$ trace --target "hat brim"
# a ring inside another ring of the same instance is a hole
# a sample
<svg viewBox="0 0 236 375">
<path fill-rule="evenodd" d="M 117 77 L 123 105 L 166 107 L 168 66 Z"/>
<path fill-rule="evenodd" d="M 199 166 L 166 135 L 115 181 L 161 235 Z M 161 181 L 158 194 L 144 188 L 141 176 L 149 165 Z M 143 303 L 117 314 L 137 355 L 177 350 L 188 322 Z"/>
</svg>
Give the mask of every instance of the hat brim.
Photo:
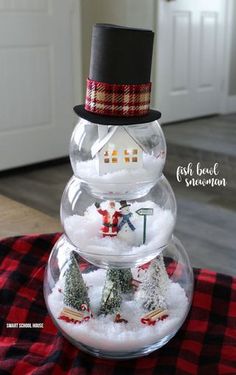
<svg viewBox="0 0 236 375">
<path fill-rule="evenodd" d="M 124 117 L 125 116 L 120 117 L 114 116 L 99 115 L 85 110 L 84 105 L 78 105 L 73 108 L 76 114 L 80 117 L 87 120 L 91 121 L 91 122 L 96 124 L 111 125 L 128 125 L 144 123 L 148 123 L 157 120 L 161 117 L 161 113 L 158 111 L 154 110 L 150 110 L 148 114 L 144 116 Z"/>
<path fill-rule="evenodd" d="M 130 204 L 126 204 L 126 205 L 119 208 L 120 211 L 122 208 L 129 207 L 132 205 Z"/>
</svg>

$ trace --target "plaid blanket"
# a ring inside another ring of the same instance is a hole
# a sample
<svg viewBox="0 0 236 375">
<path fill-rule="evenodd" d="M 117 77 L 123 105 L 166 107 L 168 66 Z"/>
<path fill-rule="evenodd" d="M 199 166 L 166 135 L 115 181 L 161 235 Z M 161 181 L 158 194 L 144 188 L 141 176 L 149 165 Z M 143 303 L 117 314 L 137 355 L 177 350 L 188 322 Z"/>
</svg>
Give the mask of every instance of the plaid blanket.
<svg viewBox="0 0 236 375">
<path fill-rule="evenodd" d="M 173 339 L 162 348 L 146 357 L 131 360 L 119 361 L 94 358 L 80 351 L 74 347 L 57 331 L 48 314 L 43 297 L 43 283 L 44 269 L 52 246 L 59 237 L 59 233 L 58 234 L 40 235 L 24 236 L 4 239 L 0 241 L 0 319 L 1 323 L 0 360 L 0 375 L 13 374 L 20 375 L 33 374 L 37 375 L 52 374 L 78 374 L 101 375 L 150 374 L 177 375 L 198 374 L 206 375 L 225 374 L 236 375 L 236 279 L 231 277 L 206 270 L 194 269 L 195 289 L 192 307 L 185 323 Z M 20 328 L 20 323 L 37 324 L 34 328 Z"/>
</svg>

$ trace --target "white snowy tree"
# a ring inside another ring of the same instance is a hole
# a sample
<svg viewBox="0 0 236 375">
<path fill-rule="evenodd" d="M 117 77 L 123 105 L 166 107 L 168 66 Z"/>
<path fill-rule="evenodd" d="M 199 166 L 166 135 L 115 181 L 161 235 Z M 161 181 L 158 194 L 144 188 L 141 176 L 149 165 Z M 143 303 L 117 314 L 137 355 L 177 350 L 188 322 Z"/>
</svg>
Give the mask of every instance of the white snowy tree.
<svg viewBox="0 0 236 375">
<path fill-rule="evenodd" d="M 165 309 L 167 308 L 165 296 L 170 280 L 166 271 L 164 262 L 163 255 L 159 255 L 157 258 L 152 261 L 144 276 L 141 284 L 137 293 L 137 299 L 140 300 L 144 308 L 150 311 L 160 308 Z"/>
</svg>

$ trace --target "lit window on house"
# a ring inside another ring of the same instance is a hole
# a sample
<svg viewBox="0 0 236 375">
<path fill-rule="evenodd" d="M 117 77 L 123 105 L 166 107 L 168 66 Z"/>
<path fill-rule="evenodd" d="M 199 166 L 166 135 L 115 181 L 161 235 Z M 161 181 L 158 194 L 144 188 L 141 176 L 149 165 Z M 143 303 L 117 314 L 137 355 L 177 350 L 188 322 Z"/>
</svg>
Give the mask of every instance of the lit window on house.
<svg viewBox="0 0 236 375">
<path fill-rule="evenodd" d="M 126 149 L 124 151 L 124 155 L 129 156 L 130 155 L 130 151 Z"/>
<path fill-rule="evenodd" d="M 126 163 L 129 163 L 130 162 L 130 158 L 129 157 L 125 157 L 124 159 Z"/>
<path fill-rule="evenodd" d="M 118 159 L 113 157 L 112 159 L 112 163 L 117 163 L 118 161 Z"/>
<path fill-rule="evenodd" d="M 137 149 L 133 149 L 132 152 L 133 155 L 137 155 L 138 154 L 138 150 Z"/>
<path fill-rule="evenodd" d="M 110 154 L 109 156 L 109 151 L 104 151 L 104 163 L 109 163 L 110 161 L 110 157 L 109 159 Z"/>
<path fill-rule="evenodd" d="M 132 157 L 132 162 L 137 162 L 138 160 L 138 158 L 136 157 Z"/>
<path fill-rule="evenodd" d="M 112 156 L 117 156 L 118 155 L 118 151 L 117 150 L 113 150 L 112 152 Z"/>
</svg>

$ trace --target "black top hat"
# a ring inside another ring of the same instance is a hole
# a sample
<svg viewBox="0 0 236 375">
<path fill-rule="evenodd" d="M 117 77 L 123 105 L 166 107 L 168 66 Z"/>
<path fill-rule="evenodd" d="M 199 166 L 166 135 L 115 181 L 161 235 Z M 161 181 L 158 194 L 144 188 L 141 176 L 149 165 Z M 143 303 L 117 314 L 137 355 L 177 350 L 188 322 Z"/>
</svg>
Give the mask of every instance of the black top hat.
<svg viewBox="0 0 236 375">
<path fill-rule="evenodd" d="M 120 211 L 123 207 L 124 208 L 132 205 L 128 204 L 126 200 L 121 200 L 120 203 L 121 207 L 119 209 Z"/>
<path fill-rule="evenodd" d="M 150 30 L 137 29 L 107 24 L 96 24 L 93 28 L 89 77 L 87 81 L 87 89 L 85 105 L 79 105 L 74 107 L 74 111 L 81 117 L 95 123 L 107 125 L 124 125 L 150 122 L 157 119 L 161 116 L 160 112 L 149 109 L 151 87 L 150 79 L 154 33 Z"/>
</svg>

